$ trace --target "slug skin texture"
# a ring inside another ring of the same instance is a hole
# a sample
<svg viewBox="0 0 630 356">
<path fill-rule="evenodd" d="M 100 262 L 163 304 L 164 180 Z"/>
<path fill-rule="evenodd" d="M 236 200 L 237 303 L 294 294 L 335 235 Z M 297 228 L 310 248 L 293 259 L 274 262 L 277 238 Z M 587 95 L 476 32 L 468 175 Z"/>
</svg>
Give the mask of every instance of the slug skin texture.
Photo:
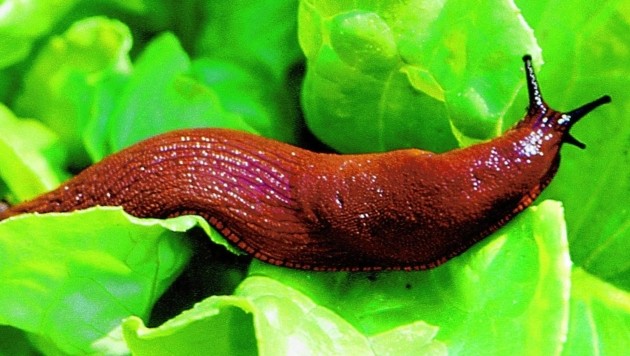
<svg viewBox="0 0 630 356">
<path fill-rule="evenodd" d="M 425 269 L 434 267 L 461 253 L 505 224 L 534 201 L 555 175 L 560 161 L 560 148 L 565 142 L 584 148 L 568 131 L 578 120 L 597 107 L 611 100 L 606 95 L 567 114 L 550 109 L 542 98 L 529 55 L 524 58 L 529 96 L 529 108 L 526 116 L 514 127 L 495 139 L 469 147 L 440 154 L 411 149 L 375 154 L 350 155 L 320 154 L 254 135 L 226 129 L 194 129 L 174 131 L 150 138 L 121 151 L 88 168 L 55 190 L 1 212 L 0 220 L 24 213 L 68 212 L 95 206 L 122 206 L 127 213 L 139 217 L 165 218 L 190 214 L 200 215 L 236 246 L 262 261 L 298 269 L 339 270 Z"/>
</svg>

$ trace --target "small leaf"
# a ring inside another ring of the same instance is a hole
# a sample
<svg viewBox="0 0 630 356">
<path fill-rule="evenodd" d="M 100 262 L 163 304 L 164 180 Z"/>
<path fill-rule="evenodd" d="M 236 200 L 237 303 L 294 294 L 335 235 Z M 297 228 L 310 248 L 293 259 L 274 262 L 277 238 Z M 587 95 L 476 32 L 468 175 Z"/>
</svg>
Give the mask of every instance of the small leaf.
<svg viewBox="0 0 630 356">
<path fill-rule="evenodd" d="M 64 1 L 52 0 L 6 0 L 1 3 L 0 20 L 0 53 L 4 53 L 0 60 L 0 68 L 6 67 L 22 60 L 29 54 L 36 40 L 50 31 L 53 26 L 61 18 L 79 1 L 77 0 L 68 0 Z"/>
<path fill-rule="evenodd" d="M 83 142 L 83 133 L 91 118 L 91 104 L 98 86 L 111 77 L 128 73 L 131 65 L 128 55 L 132 41 L 129 29 L 121 22 L 101 17 L 91 17 L 74 23 L 66 32 L 59 36 L 52 37 L 38 54 L 24 79 L 24 86 L 16 104 L 17 110 L 21 115 L 38 118 L 44 122 L 59 135 L 62 141 L 68 148 L 74 166 L 83 166 L 89 162 Z"/>
<path fill-rule="evenodd" d="M 165 33 L 152 41 L 136 62 L 132 76 L 124 88 L 111 115 L 109 126 L 110 146 L 113 151 L 117 151 L 141 140 L 158 134 L 180 128 L 207 127 L 227 127 L 253 132 L 252 128 L 245 123 L 237 115 L 224 111 L 216 94 L 203 84 L 186 75 L 190 68 L 190 60 L 181 47 L 176 37 L 169 33 Z"/>
<path fill-rule="evenodd" d="M 28 119 L 19 119 L 7 108 L 0 104 L 0 148 L 0 177 L 8 186 L 13 196 L 13 200 L 20 201 L 32 198 L 44 192 L 54 188 L 62 181 L 68 174 L 59 170 L 65 159 L 65 151 L 59 143 L 56 135 L 37 121 Z"/>
<path fill-rule="evenodd" d="M 139 317 L 132 316 L 123 321 L 124 336 L 133 355 L 207 355 L 211 353 L 215 355 L 256 355 L 256 341 L 251 314 L 254 310 L 254 306 L 245 298 L 230 296 L 208 298 L 196 304 L 192 309 L 185 311 L 158 327 L 154 328 L 147 328 Z"/>
<path fill-rule="evenodd" d="M 563 350 L 564 355 L 586 354 L 615 355 L 624 355 L 630 348 L 630 293 L 620 290 L 580 268 L 575 268 L 572 273 L 571 314 L 571 322 L 566 344 Z"/>
</svg>

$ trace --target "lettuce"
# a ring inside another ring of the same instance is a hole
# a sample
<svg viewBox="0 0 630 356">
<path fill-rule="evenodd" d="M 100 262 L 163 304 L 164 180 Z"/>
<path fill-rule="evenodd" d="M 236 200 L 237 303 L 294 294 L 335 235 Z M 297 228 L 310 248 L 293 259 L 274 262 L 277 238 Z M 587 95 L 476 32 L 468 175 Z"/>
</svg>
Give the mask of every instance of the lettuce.
<svg viewBox="0 0 630 356">
<path fill-rule="evenodd" d="M 89 100 L 95 96 L 99 86 L 116 76 L 127 76 L 132 66 L 128 55 L 132 42 L 130 31 L 126 26 L 118 21 L 100 17 L 94 17 L 77 21 L 62 34 L 51 38 L 36 55 L 29 69 L 24 76 L 22 89 L 15 102 L 16 112 L 22 116 L 36 117 L 57 133 L 73 158 L 73 164 L 87 164 L 88 160 L 83 138 L 87 126 L 91 125 L 89 111 Z"/>
<path fill-rule="evenodd" d="M 59 185 L 62 180 L 68 176 L 62 168 L 67 153 L 59 143 L 58 136 L 38 121 L 31 119 L 18 119 L 5 105 L 0 105 L 0 131 L 4 133 L 0 140 L 0 154 L 2 158 L 0 162 L 0 176 L 9 189 L 2 194 L 13 200 L 21 201 L 32 198 Z M 23 138 L 28 137 L 28 141 Z"/>
<path fill-rule="evenodd" d="M 485 1 L 472 6 L 464 1 L 449 1 L 445 2 L 417 1 L 386 5 L 376 2 L 359 7 L 350 1 L 337 2 L 337 6 L 330 6 L 331 1 L 302 1 L 300 9 L 300 41 L 312 70 L 308 72 L 304 82 L 303 103 L 309 127 L 326 143 L 344 152 L 361 152 L 420 146 L 433 151 L 444 151 L 456 147 L 456 137 L 461 144 L 498 135 L 503 115 L 511 105 L 522 84 L 522 75 L 518 70 L 522 54 L 529 53 L 538 59 L 540 51 L 532 31 L 511 1 Z M 472 20 L 482 17 L 485 21 Z"/>
<path fill-rule="evenodd" d="M 318 149 L 313 137 L 340 152 L 369 152 L 405 147 L 444 151 L 496 136 L 522 116 L 526 98 L 519 57 L 528 52 L 536 58 L 542 90 L 552 106 L 566 111 L 603 94 L 611 94 L 614 103 L 594 112 L 574 128 L 574 135 L 589 145 L 586 151 L 565 147 L 560 172 L 538 203 L 465 253 L 432 271 L 359 273 L 295 271 L 243 257 L 200 217 L 188 216 L 165 220 L 137 219 L 116 208 L 96 208 L 64 214 L 27 214 L 0 222 L 0 354 L 112 354 L 163 355 L 334 354 L 398 355 L 439 354 L 621 354 L 630 347 L 630 232 L 630 173 L 627 154 L 630 144 L 629 53 L 630 7 L 623 2 L 493 0 L 488 2 L 415 0 L 406 2 L 329 0 L 265 1 L 86 1 L 6 0 L 0 7 L 0 47 L 5 49 L 0 71 L 0 193 L 12 204 L 51 189 L 78 170 L 145 137 L 181 127 L 231 127 Z"/>
<path fill-rule="evenodd" d="M 189 229 L 192 225 L 187 218 L 163 222 L 131 218 L 117 209 L 98 209 L 59 216 L 47 215 L 33 219 L 27 216 L 17 218 L 0 225 L 0 257 L 2 264 L 0 275 L 0 324 L 12 326 L 36 335 L 40 351 L 47 352 L 58 350 L 67 353 L 82 353 L 118 349 L 117 343 L 123 343 L 119 328 L 121 320 L 130 314 L 147 318 L 154 303 L 182 269 L 191 253 L 186 241 L 173 232 Z"/>
</svg>

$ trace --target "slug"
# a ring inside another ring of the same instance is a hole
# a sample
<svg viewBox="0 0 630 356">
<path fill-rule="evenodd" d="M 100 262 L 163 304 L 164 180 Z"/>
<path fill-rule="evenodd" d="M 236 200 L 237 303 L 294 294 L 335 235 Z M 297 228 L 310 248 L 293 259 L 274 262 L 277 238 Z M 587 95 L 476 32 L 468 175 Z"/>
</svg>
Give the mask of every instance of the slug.
<svg viewBox="0 0 630 356">
<path fill-rule="evenodd" d="M 1 212 L 0 220 L 24 213 L 67 212 L 94 206 L 122 206 L 125 211 L 137 217 L 165 218 L 193 214 L 203 217 L 237 247 L 256 258 L 269 263 L 297 269 L 371 271 L 386 269 L 414 270 L 432 268 L 458 255 L 505 224 L 534 201 L 553 178 L 559 166 L 561 145 L 568 143 L 584 148 L 569 132 L 574 124 L 593 109 L 611 100 L 609 96 L 604 96 L 573 111 L 562 113 L 549 108 L 542 98 L 530 57 L 524 56 L 529 102 L 527 114 L 521 121 L 501 136 L 486 142 L 440 154 L 413 149 L 406 149 L 377 154 L 344 155 L 316 153 L 258 136 L 226 129 L 194 129 L 174 131 L 153 137 L 121 151 L 88 168 L 55 190 Z"/>
</svg>

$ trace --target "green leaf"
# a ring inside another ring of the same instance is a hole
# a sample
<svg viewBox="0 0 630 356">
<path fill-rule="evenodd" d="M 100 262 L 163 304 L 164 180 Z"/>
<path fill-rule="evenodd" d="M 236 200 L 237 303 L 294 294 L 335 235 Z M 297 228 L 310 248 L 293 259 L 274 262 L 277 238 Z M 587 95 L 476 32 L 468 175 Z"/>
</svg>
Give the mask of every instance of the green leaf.
<svg viewBox="0 0 630 356">
<path fill-rule="evenodd" d="M 0 20 L 0 51 L 3 55 L 0 60 L 0 68 L 3 68 L 23 60 L 30 52 L 36 40 L 50 31 L 51 27 L 78 1 L 76 0 L 59 1 L 53 0 L 6 0 L 1 3 Z"/>
<path fill-rule="evenodd" d="M 298 354 L 320 354 L 369 355 L 373 354 L 369 340 L 344 320 L 328 309 L 317 305 L 305 295 L 275 280 L 264 277 L 250 277 L 241 284 L 233 296 L 211 297 L 197 304 L 194 308 L 183 313 L 159 327 L 151 329 L 145 327 L 140 319 L 132 317 L 126 320 L 123 325 L 125 336 L 135 354 L 165 355 L 172 354 L 175 350 L 182 354 L 202 355 L 211 350 L 216 355 L 251 354 L 267 355 Z M 433 336 L 429 335 L 423 339 L 423 344 L 429 344 Z M 384 342 L 375 337 L 373 343 L 382 347 Z M 252 344 L 254 332 L 258 340 L 257 344 Z M 393 334 L 400 336 L 400 332 L 394 330 Z"/>
<path fill-rule="evenodd" d="M 216 94 L 203 84 L 187 75 L 190 68 L 190 60 L 179 44 L 178 40 L 171 33 L 165 33 L 152 41 L 135 63 L 133 74 L 121 94 L 111 115 L 109 130 L 109 142 L 112 151 L 117 151 L 141 140 L 161 133 L 180 128 L 205 127 L 225 127 L 254 132 L 240 117 L 224 110 Z"/>
<path fill-rule="evenodd" d="M 471 4 L 463 1 L 436 2 L 428 0 L 421 0 L 403 3 L 374 3 L 334 2 L 324 0 L 300 2 L 300 41 L 309 63 L 302 98 L 308 125 L 321 140 L 342 152 L 381 151 L 404 147 L 417 147 L 439 152 L 454 148 L 458 139 L 461 145 L 469 144 L 472 139 L 485 139 L 498 135 L 503 115 L 511 105 L 522 83 L 520 58 L 527 52 L 538 58 L 540 51 L 531 31 L 511 1 L 499 0 Z"/>
<path fill-rule="evenodd" d="M 129 73 L 131 64 L 128 55 L 132 41 L 129 29 L 119 21 L 98 17 L 91 17 L 74 23 L 64 34 L 52 37 L 39 52 L 31 67 L 24 77 L 23 89 L 16 103 L 17 111 L 20 115 L 38 118 L 58 133 L 63 143 L 67 146 L 75 166 L 82 166 L 89 162 L 83 142 L 83 133 L 91 118 L 90 108 L 92 99 L 99 84 L 113 76 Z"/>
<path fill-rule="evenodd" d="M 375 355 L 383 356 L 388 355 L 396 356 L 409 355 L 448 355 L 447 347 L 442 343 L 434 340 L 439 328 L 430 325 L 422 321 L 406 325 L 369 337 L 369 341 L 371 345 Z"/>
<path fill-rule="evenodd" d="M 297 39 L 297 18 L 298 0 L 268 0 L 258 1 L 236 0 L 213 0 L 205 3 L 207 13 L 210 18 L 198 39 L 197 46 L 198 55 L 228 60 L 250 70 L 273 86 L 280 82 L 284 82 L 292 66 L 302 59 Z"/>
<path fill-rule="evenodd" d="M 51 131 L 35 120 L 19 119 L 6 107 L 0 104 L 0 150 L 0 176 L 12 193 L 12 200 L 21 201 L 34 197 L 57 186 L 63 179 L 67 178 L 67 173 L 61 171 L 58 167 L 62 166 L 65 159 L 65 151 L 58 141 L 58 137 Z"/>
<path fill-rule="evenodd" d="M 146 0 L 107 0 L 107 1 L 115 4 L 121 7 L 140 14 L 148 12 L 151 5 L 155 5 L 159 8 L 161 7 L 161 4 L 154 4 L 156 1 Z"/>
<path fill-rule="evenodd" d="M 205 10 L 209 19 L 204 25 L 196 44 L 197 54 L 202 57 L 193 63 L 193 70 L 198 78 L 216 91 L 226 109 L 241 115 L 244 120 L 264 136 L 287 142 L 297 143 L 302 126 L 299 119 L 298 104 L 299 78 L 290 78 L 295 66 L 303 59 L 297 39 L 297 17 L 298 1 L 268 0 L 259 1 L 227 0 L 205 2 Z M 263 28 L 265 35 L 260 35 Z"/>
<path fill-rule="evenodd" d="M 208 298 L 198 303 L 192 309 L 185 311 L 157 328 L 147 328 L 141 319 L 134 316 L 127 319 L 123 322 L 123 328 L 125 339 L 134 355 L 206 355 L 211 351 L 213 355 L 256 355 L 256 342 L 251 313 L 254 308 L 249 301 L 244 298 L 229 296 Z"/>
<path fill-rule="evenodd" d="M 296 112 L 291 104 L 290 97 L 286 91 L 274 85 L 270 85 L 266 77 L 260 75 L 251 68 L 247 68 L 225 60 L 201 58 L 192 62 L 191 71 L 191 76 L 208 86 L 215 92 L 225 110 L 239 115 L 249 125 L 264 136 L 276 139 L 285 142 L 297 142 Z"/>
<path fill-rule="evenodd" d="M 366 335 L 377 335 L 396 328 L 412 327 L 417 323 L 425 322 L 440 328 L 435 339 L 447 345 L 449 353 L 495 353 L 499 354 L 518 353 L 523 350 L 536 350 L 537 354 L 544 355 L 560 352 L 567 329 L 571 263 L 568 257 L 568 249 L 561 205 L 556 202 L 546 201 L 527 210 L 506 226 L 462 255 L 435 269 L 421 272 L 345 273 L 326 273 L 296 271 L 257 263 L 253 264 L 250 274 L 267 276 L 294 288 L 309 296 L 318 305 L 334 311 Z M 441 349 L 439 345 L 432 345 L 430 349 Z"/>
<path fill-rule="evenodd" d="M 566 355 L 585 354 L 598 355 L 624 355 L 630 348 L 630 293 L 616 288 L 580 268 L 575 268 L 572 275 L 571 318 L 569 333 L 563 352 Z"/>
<path fill-rule="evenodd" d="M 129 81 L 129 76 L 124 74 L 112 75 L 100 82 L 93 90 L 94 95 L 92 100 L 84 105 L 83 109 L 89 112 L 89 119 L 83 131 L 82 137 L 84 146 L 92 162 L 97 162 L 113 152 L 109 145 L 110 131 L 109 133 L 110 119 L 111 115 L 116 108 L 117 102 L 121 93 Z M 77 85 L 76 92 L 81 93 L 80 85 Z M 88 88 L 85 88 L 86 91 L 92 91 Z"/>
<path fill-rule="evenodd" d="M 153 304 L 183 268 L 191 253 L 186 242 L 176 232 L 188 230 L 198 222 L 194 218 L 184 217 L 165 221 L 131 218 L 119 209 L 97 208 L 68 214 L 24 215 L 0 222 L 0 324 L 9 325 L 39 335 L 64 353 L 95 352 L 101 345 L 98 341 L 117 328 L 122 318 L 132 314 L 147 318 Z"/>
<path fill-rule="evenodd" d="M 288 354 L 294 352 L 301 354 L 309 353 L 326 355 L 356 355 L 368 353 L 370 349 L 367 340 L 347 322 L 330 310 L 314 303 L 310 298 L 296 290 L 270 278 L 262 277 L 252 277 L 245 280 L 234 294 L 248 298 L 256 307 L 255 324 L 259 340 L 258 348 L 261 355 Z"/>
</svg>

